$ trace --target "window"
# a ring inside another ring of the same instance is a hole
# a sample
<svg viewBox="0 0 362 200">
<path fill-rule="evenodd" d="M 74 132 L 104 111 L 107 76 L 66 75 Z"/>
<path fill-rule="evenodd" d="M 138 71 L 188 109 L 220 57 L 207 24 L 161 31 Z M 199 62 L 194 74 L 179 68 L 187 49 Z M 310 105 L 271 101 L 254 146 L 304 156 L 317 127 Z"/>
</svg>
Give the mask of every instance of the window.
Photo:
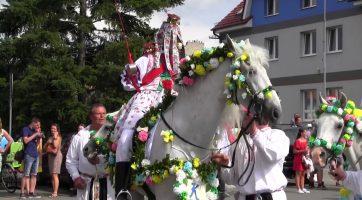
<svg viewBox="0 0 362 200">
<path fill-rule="evenodd" d="M 316 90 L 305 90 L 307 91 L 303 91 L 303 121 L 311 121 L 316 118 L 315 114 L 315 110 L 317 107 L 317 97 Z"/>
<path fill-rule="evenodd" d="M 316 33 L 315 31 L 312 31 L 308 32 L 302 33 L 302 54 L 303 56 L 314 55 L 316 54 Z"/>
<path fill-rule="evenodd" d="M 338 100 L 339 98 L 339 96 L 342 88 L 327 88 L 326 93 L 327 96 L 333 96 L 337 97 Z"/>
<path fill-rule="evenodd" d="M 269 53 L 269 60 L 274 60 L 278 59 L 278 37 L 275 37 L 271 38 L 267 38 L 266 41 L 266 48 L 268 49 Z"/>
<path fill-rule="evenodd" d="M 316 6 L 316 0 L 302 0 L 302 9 L 307 8 L 313 7 Z"/>
<path fill-rule="evenodd" d="M 342 51 L 342 44 L 343 46 L 342 39 L 343 36 L 342 31 L 342 27 L 336 27 L 332 28 L 328 28 L 327 30 L 328 52 L 337 52 Z"/>
<path fill-rule="evenodd" d="M 279 8 L 279 0 L 266 0 L 266 14 L 267 16 L 274 15 L 278 14 Z"/>
</svg>

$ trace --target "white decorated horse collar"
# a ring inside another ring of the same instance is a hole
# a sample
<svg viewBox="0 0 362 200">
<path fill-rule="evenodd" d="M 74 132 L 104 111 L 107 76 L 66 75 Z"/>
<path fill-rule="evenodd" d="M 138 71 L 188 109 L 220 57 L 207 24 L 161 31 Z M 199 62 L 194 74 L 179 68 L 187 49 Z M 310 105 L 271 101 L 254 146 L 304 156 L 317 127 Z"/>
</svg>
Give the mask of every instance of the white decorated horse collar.
<svg viewBox="0 0 362 200">
<path fill-rule="evenodd" d="M 345 132 L 340 139 L 338 143 L 330 143 L 322 139 L 316 138 L 317 134 L 317 129 L 316 124 L 313 124 L 313 130 L 311 136 L 309 140 L 308 146 L 312 147 L 316 146 L 320 146 L 324 147 L 333 151 L 334 155 L 340 155 L 342 152 L 344 150 L 351 146 L 352 146 L 355 134 L 354 130 L 357 130 L 357 132 L 362 133 L 362 110 L 356 108 L 354 101 L 348 101 L 345 109 L 339 108 L 340 102 L 339 100 L 333 100 L 331 104 L 326 104 L 322 103 L 315 112 L 318 118 L 324 112 L 328 113 L 332 113 L 340 116 L 344 119 L 345 125 Z"/>
</svg>

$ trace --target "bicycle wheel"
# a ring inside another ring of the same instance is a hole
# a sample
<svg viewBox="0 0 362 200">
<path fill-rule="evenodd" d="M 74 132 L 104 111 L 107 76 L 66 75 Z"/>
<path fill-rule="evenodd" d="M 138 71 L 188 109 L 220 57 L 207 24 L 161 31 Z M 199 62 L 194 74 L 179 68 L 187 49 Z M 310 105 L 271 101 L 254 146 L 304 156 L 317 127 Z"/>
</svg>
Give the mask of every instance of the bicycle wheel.
<svg viewBox="0 0 362 200">
<path fill-rule="evenodd" d="M 10 164 L 6 163 L 5 162 L 2 166 L 1 172 L 2 174 L 2 178 L 1 182 L 3 187 L 10 193 L 14 193 L 16 191 L 17 187 L 17 177 L 14 169 Z"/>
</svg>

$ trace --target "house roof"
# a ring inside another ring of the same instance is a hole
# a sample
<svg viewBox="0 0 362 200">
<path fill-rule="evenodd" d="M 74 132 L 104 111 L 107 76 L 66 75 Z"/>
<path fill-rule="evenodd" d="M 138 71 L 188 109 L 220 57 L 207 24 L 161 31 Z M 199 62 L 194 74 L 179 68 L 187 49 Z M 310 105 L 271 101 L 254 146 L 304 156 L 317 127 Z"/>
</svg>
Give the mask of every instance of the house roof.
<svg viewBox="0 0 362 200">
<path fill-rule="evenodd" d="M 252 16 L 247 17 L 249 18 L 243 19 L 244 11 L 246 10 L 244 9 L 245 3 L 248 0 L 244 0 L 239 4 L 227 15 L 219 22 L 217 23 L 215 27 L 210 30 L 215 30 L 232 26 L 236 25 L 243 24 L 247 23 L 252 17 Z M 241 9 L 243 11 L 240 13 Z"/>
</svg>

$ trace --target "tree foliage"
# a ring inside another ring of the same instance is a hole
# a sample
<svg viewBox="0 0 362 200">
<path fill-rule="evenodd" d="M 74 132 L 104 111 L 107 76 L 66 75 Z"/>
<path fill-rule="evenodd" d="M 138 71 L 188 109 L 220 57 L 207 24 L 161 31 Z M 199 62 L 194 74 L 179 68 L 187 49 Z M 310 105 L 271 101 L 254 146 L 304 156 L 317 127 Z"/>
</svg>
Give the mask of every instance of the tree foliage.
<svg viewBox="0 0 362 200">
<path fill-rule="evenodd" d="M 128 62 L 127 57 L 127 51 L 124 32 L 127 36 L 133 60 L 137 59 L 142 53 L 144 43 L 154 40 L 154 35 L 157 30 L 150 27 L 147 22 L 154 12 L 163 11 L 183 4 L 184 0 L 124 0 L 118 1 L 124 26 L 122 31 L 114 0 L 7 0 L 8 4 L 0 12 L 1 33 L 0 46 L 1 55 L 0 62 L 0 89 L 2 94 L 0 109 L 4 127 L 8 126 L 9 100 L 9 74 L 14 73 L 13 118 L 13 135 L 18 135 L 22 127 L 28 125 L 32 117 L 37 116 L 42 120 L 42 129 L 49 133 L 50 123 L 59 123 L 64 132 L 75 131 L 78 123 L 89 123 L 87 115 L 89 109 L 92 104 L 98 102 L 104 103 L 108 111 L 112 112 L 120 108 L 133 94 L 123 90 L 120 81 L 120 75 Z M 101 22 L 105 24 L 104 28 L 97 28 L 96 24 Z"/>
</svg>

